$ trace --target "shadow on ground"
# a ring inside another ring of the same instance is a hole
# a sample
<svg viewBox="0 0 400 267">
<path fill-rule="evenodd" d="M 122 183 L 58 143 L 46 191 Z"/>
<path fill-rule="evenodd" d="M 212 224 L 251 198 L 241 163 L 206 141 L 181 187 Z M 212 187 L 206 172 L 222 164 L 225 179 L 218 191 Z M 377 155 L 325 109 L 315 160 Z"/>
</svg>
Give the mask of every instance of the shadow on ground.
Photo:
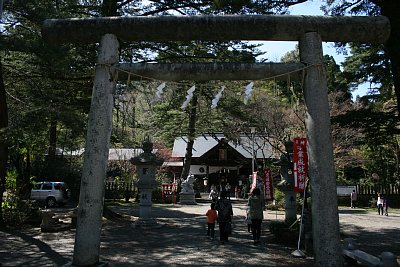
<svg viewBox="0 0 400 267">
<path fill-rule="evenodd" d="M 209 240 L 206 236 L 206 223 L 204 214 L 210 204 L 204 203 L 193 207 L 176 205 L 153 205 L 152 210 L 153 216 L 157 218 L 157 226 L 145 228 L 135 226 L 139 213 L 139 205 L 135 203 L 108 203 L 109 207 L 114 211 L 124 216 L 120 219 L 104 220 L 101 237 L 101 261 L 108 261 L 109 266 L 300 266 L 313 266 L 313 257 L 295 258 L 290 254 L 298 247 L 283 244 L 273 237 L 267 228 L 267 223 L 263 223 L 262 243 L 258 246 L 253 245 L 251 234 L 247 230 L 243 214 L 245 207 L 243 203 L 235 203 L 236 212 L 233 222 L 233 233 L 228 243 L 222 244 L 218 241 L 219 230 L 216 226 L 216 240 Z M 59 266 L 72 261 L 75 229 L 54 233 L 42 233 L 38 227 L 29 227 L 17 230 L 0 230 L 0 263 L 4 266 Z M 400 255 L 400 244 L 399 227 L 389 228 L 380 228 L 378 223 L 385 219 L 388 225 L 395 224 L 397 218 L 383 218 L 372 215 L 364 211 L 356 210 L 341 210 L 339 215 L 348 220 L 340 224 L 343 237 L 353 237 L 360 249 L 377 256 L 383 251 L 391 251 L 396 255 Z M 375 225 L 375 227 L 368 227 L 364 225 Z M 63 212 L 62 208 L 54 211 Z"/>
<path fill-rule="evenodd" d="M 244 221 L 244 217 L 240 215 L 235 215 L 233 223 L 233 233 L 228 242 L 221 245 L 218 239 L 219 232 L 217 226 L 215 240 L 209 240 L 206 236 L 206 223 L 203 211 L 207 210 L 209 203 L 200 207 L 201 213 L 191 212 L 190 208 L 171 205 L 153 205 L 152 214 L 157 214 L 157 226 L 147 228 L 135 227 L 135 221 L 139 214 L 139 206 L 135 204 L 109 206 L 113 211 L 125 215 L 122 219 L 104 220 L 101 237 L 101 261 L 108 261 L 109 266 L 245 266 L 311 266 L 313 258 L 297 259 L 290 255 L 294 248 L 283 246 L 273 242 L 273 237 L 269 234 L 266 224 L 263 225 L 263 235 L 262 244 L 257 246 L 253 245 L 251 234 L 247 232 L 247 226 Z M 73 229 L 56 233 L 41 233 L 38 227 L 22 229 L 18 231 L 0 231 L 0 261 L 3 266 L 59 266 L 72 261 L 75 230 Z"/>
</svg>

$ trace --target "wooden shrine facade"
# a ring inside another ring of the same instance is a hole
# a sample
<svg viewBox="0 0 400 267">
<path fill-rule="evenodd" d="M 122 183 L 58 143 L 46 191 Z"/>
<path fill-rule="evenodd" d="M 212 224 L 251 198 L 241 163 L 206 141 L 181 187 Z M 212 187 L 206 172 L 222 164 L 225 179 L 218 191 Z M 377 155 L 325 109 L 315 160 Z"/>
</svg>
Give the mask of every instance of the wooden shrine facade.
<svg viewBox="0 0 400 267">
<path fill-rule="evenodd" d="M 261 170 L 266 162 L 276 159 L 277 157 L 270 145 L 266 143 L 264 139 L 259 136 L 252 136 L 244 134 L 235 142 L 228 141 L 223 134 L 203 134 L 195 139 L 192 152 L 193 153 L 191 161 L 190 174 L 195 175 L 197 182 L 202 181 L 206 190 L 212 185 L 216 185 L 229 183 L 232 187 L 239 185 L 246 184 L 249 176 L 252 171 L 252 160 L 254 155 L 255 170 Z M 187 137 L 183 136 L 175 139 L 172 155 L 174 162 L 174 170 L 179 172 L 179 176 L 183 168 L 187 142 Z"/>
</svg>

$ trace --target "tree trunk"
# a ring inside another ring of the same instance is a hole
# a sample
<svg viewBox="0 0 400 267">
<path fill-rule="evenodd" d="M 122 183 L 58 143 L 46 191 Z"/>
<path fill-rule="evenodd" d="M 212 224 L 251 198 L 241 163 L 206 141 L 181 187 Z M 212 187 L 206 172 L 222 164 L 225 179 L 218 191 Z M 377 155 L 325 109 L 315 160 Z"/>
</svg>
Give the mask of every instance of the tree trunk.
<svg viewBox="0 0 400 267">
<path fill-rule="evenodd" d="M 3 78 L 2 65 L 1 58 L 0 60 L 0 227 L 3 226 L 4 221 L 3 220 L 3 214 L 2 210 L 3 196 L 6 189 L 5 187 L 6 181 L 6 171 L 8 156 L 8 146 L 6 140 L 6 135 L 8 124 L 8 112 L 5 87 Z"/>
<path fill-rule="evenodd" d="M 184 165 L 181 176 L 181 181 L 186 178 L 189 174 L 190 170 L 192 154 L 193 147 L 195 136 L 196 129 L 197 111 L 197 95 L 196 90 L 193 94 L 191 101 L 190 112 L 189 116 L 188 133 L 188 141 L 186 149 L 186 152 L 184 160 Z"/>
<path fill-rule="evenodd" d="M 29 197 L 31 187 L 30 186 L 30 152 L 29 148 L 26 148 L 27 152 L 20 152 L 23 150 L 19 149 L 15 150 L 18 152 L 15 158 L 14 166 L 15 166 L 17 174 L 16 179 L 16 195 L 18 196 L 18 200 L 28 199 Z M 18 147 L 18 148 L 22 147 L 22 145 Z M 17 204 L 20 205 L 19 201 Z"/>
<path fill-rule="evenodd" d="M 379 1 L 381 9 L 381 14 L 388 17 L 391 26 L 390 29 L 390 35 L 388 40 L 385 44 L 386 49 L 389 55 L 390 60 L 391 64 L 391 70 L 392 76 L 395 92 L 397 103 L 397 107 L 398 115 L 400 115 L 400 49 L 399 51 L 400 43 L 400 18 L 398 8 L 399 10 L 399 4 L 398 0 L 392 0 L 390 1 Z"/>
<path fill-rule="evenodd" d="M 49 146 L 48 150 L 47 167 L 47 173 L 48 179 L 54 180 L 56 173 L 56 167 L 57 169 L 56 162 L 57 141 L 57 121 L 54 117 L 53 114 L 50 119 L 49 134 Z"/>
<path fill-rule="evenodd" d="M 102 9 L 102 16 L 118 16 L 118 2 L 121 0 L 103 0 Z"/>
</svg>

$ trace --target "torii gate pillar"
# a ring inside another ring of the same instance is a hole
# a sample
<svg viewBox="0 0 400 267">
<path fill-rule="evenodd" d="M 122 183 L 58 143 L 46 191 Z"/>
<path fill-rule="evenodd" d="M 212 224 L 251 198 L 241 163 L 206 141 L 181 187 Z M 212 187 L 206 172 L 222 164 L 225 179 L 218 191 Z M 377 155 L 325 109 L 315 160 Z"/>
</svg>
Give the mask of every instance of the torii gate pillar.
<svg viewBox="0 0 400 267">
<path fill-rule="evenodd" d="M 306 107 L 306 117 L 305 117 L 307 136 L 309 163 L 309 173 L 312 196 L 312 212 L 313 244 L 315 256 L 315 266 L 341 266 L 342 262 L 339 231 L 340 233 L 337 203 L 336 183 L 334 165 L 328 98 L 328 92 L 326 76 L 326 72 L 323 63 L 322 43 L 321 38 L 316 32 L 308 32 L 303 35 L 299 42 L 300 59 L 302 63 L 312 66 L 306 69 L 304 83 L 304 95 Z"/>
<path fill-rule="evenodd" d="M 79 200 L 77 223 L 73 260 L 73 266 L 87 266 L 99 263 L 100 243 L 105 185 L 105 175 L 108 162 L 109 147 L 112 125 L 113 92 L 115 85 L 114 73 L 110 67 L 119 61 L 119 43 L 116 36 L 112 34 L 105 34 L 101 40 L 98 55 L 90 109 L 86 142 Z"/>
</svg>

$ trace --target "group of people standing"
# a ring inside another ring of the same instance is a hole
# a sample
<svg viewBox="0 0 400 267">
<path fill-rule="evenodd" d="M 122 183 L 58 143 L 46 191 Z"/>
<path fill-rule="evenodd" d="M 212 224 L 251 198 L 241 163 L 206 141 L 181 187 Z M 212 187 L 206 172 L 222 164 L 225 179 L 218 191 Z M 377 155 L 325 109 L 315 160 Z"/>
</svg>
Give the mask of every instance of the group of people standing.
<svg viewBox="0 0 400 267">
<path fill-rule="evenodd" d="M 217 199 L 211 203 L 210 209 L 206 212 L 207 220 L 207 235 L 209 238 L 214 239 L 215 231 L 215 223 L 218 222 L 219 228 L 220 240 L 221 244 L 228 242 L 228 238 L 231 233 L 232 229 L 232 222 L 233 210 L 231 202 L 227 197 L 227 191 L 221 191 L 219 199 Z M 251 226 L 250 227 L 253 237 L 254 245 L 258 245 L 260 242 L 262 219 L 263 220 L 264 203 L 264 199 L 259 188 L 254 188 L 251 193 L 247 203 L 248 209 L 248 220 Z"/>
<path fill-rule="evenodd" d="M 229 200 L 232 195 L 233 197 L 233 190 L 234 192 L 234 196 L 237 200 L 239 198 L 243 198 L 248 197 L 246 193 L 247 189 L 246 185 L 240 186 L 242 185 L 235 185 L 233 188 L 228 181 L 225 185 L 221 184 L 217 186 L 213 185 L 211 186 L 210 191 L 209 198 L 213 199 L 217 198 L 220 193 L 225 191 L 227 197 Z"/>
<path fill-rule="evenodd" d="M 388 201 L 386 197 L 385 197 L 380 193 L 378 193 L 377 196 L 376 206 L 378 211 L 378 215 L 383 215 L 388 216 Z M 350 196 L 351 202 L 351 208 L 355 208 L 357 204 L 357 193 L 354 189 Z"/>
<path fill-rule="evenodd" d="M 383 215 L 388 216 L 388 200 L 384 196 L 379 193 L 378 192 L 377 199 L 377 203 L 378 215 Z"/>
</svg>

